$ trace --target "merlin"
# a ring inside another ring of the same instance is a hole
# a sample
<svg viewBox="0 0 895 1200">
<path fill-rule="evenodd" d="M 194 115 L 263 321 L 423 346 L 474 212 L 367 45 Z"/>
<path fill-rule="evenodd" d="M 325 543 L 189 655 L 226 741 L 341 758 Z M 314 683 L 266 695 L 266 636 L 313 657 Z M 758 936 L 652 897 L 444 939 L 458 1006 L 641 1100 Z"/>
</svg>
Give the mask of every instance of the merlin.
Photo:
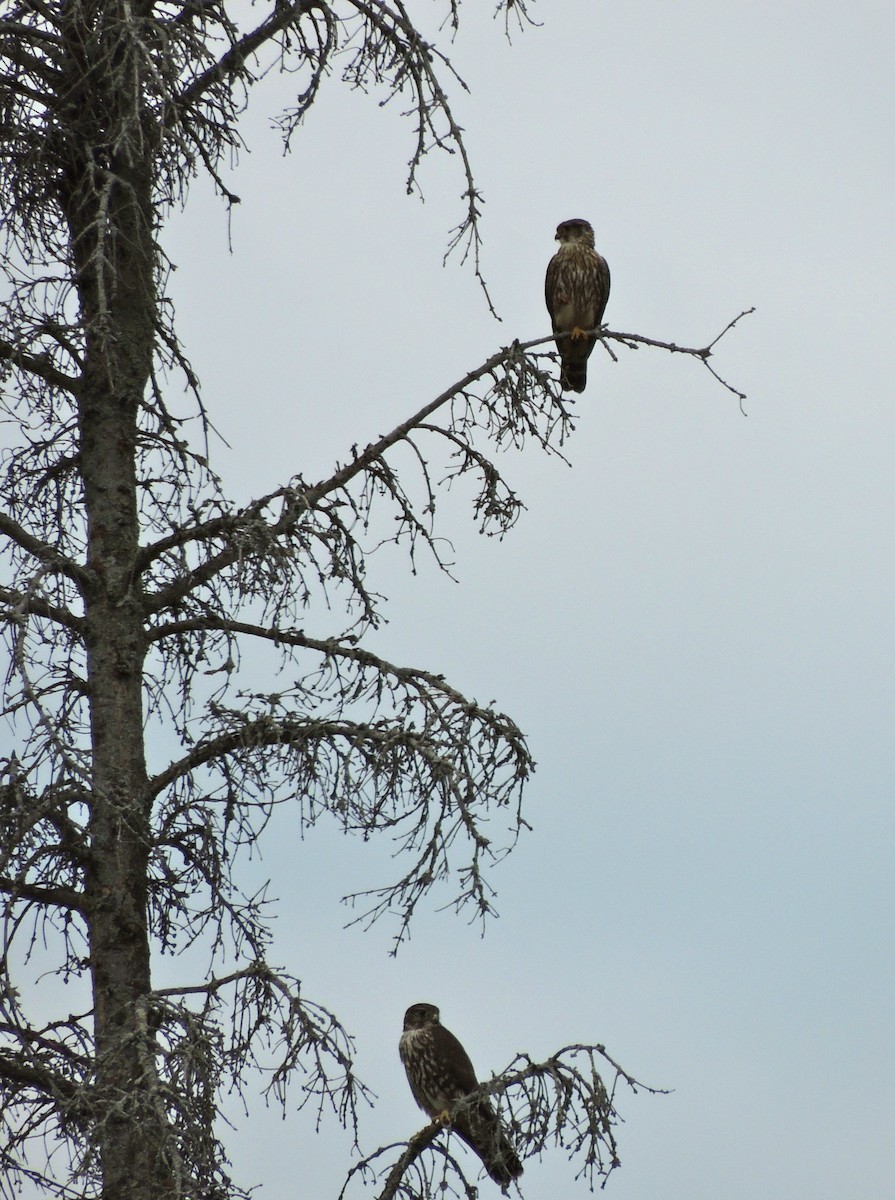
<svg viewBox="0 0 895 1200">
<path fill-rule="evenodd" d="M 416 1003 L 406 1010 L 399 1049 L 413 1096 L 420 1108 L 435 1121 L 450 1126 L 479 1157 L 490 1177 L 505 1190 L 511 1182 L 522 1174 L 523 1167 L 487 1097 L 478 1097 L 467 1104 L 458 1103 L 479 1087 L 471 1061 L 457 1038 L 440 1024 L 439 1008 L 429 1003 Z"/>
<path fill-rule="evenodd" d="M 595 330 L 599 329 L 610 291 L 610 273 L 607 263 L 595 249 L 593 228 L 585 219 L 569 219 L 559 224 L 555 235 L 560 247 L 548 264 L 545 285 L 545 299 L 555 335 L 567 335 L 556 338 L 556 343 L 561 359 L 560 383 L 564 390 L 585 391 L 587 375 L 587 361 L 597 341 Z"/>
</svg>

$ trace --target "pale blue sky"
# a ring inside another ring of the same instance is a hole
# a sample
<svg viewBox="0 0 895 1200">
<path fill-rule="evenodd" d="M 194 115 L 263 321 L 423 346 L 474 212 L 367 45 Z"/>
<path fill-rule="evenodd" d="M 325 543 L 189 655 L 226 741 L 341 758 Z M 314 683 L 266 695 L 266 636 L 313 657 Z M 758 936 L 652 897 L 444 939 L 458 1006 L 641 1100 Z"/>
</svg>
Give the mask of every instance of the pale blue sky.
<svg viewBox="0 0 895 1200">
<path fill-rule="evenodd" d="M 387 958 L 391 929 L 342 932 L 341 892 L 380 882 L 389 868 L 385 850 L 349 843 L 324 828 L 294 843 L 285 813 L 264 858 L 282 902 L 275 955 L 357 1035 L 359 1070 L 380 1098 L 362 1127 L 365 1150 L 407 1136 L 422 1124 L 398 1065 L 396 1042 L 407 1003 L 433 1000 L 484 1076 L 523 1050 L 542 1057 L 570 1041 L 598 1041 L 644 1082 L 676 1089 L 670 1098 L 622 1096 L 621 1162 L 607 1195 L 668 1200 L 876 1200 L 895 1192 L 893 1053 L 893 468 L 893 12 L 889 4 L 553 1 L 532 8 L 543 24 L 506 44 L 486 5 L 469 4 L 451 57 L 473 92 L 455 98 L 485 202 L 483 265 L 502 324 L 491 319 L 470 271 L 440 258 L 461 209 L 462 176 L 448 158 L 423 168 L 424 205 L 403 195 L 412 132 L 394 104 L 384 109 L 330 80 L 285 161 L 265 119 L 288 94 L 289 78 L 265 83 L 245 130 L 252 149 L 229 181 L 239 196 L 228 257 L 225 212 L 200 188 L 169 242 L 183 338 L 202 380 L 210 416 L 231 445 L 212 452 L 230 492 L 261 494 L 298 471 L 312 478 L 416 409 L 503 344 L 548 333 L 541 282 L 558 220 L 587 216 L 614 275 L 608 325 L 682 343 L 705 344 L 743 307 L 758 307 L 718 348 L 716 367 L 749 396 L 745 411 L 692 361 L 650 352 L 595 353 L 566 467 L 531 451 L 504 461 L 529 510 L 504 543 L 476 536 L 463 492 L 441 498 L 441 531 L 454 542 L 457 584 L 425 567 L 413 578 L 399 554 L 382 554 L 372 581 L 391 597 L 389 626 L 372 644 L 391 658 L 445 673 L 456 686 L 511 713 L 528 734 L 539 765 L 526 799 L 533 831 L 494 875 L 501 915 L 484 937 L 432 904 L 397 961 Z M 328 1126 L 316 1138 L 310 1117 L 254 1115 L 231 1140 L 240 1182 L 263 1182 L 262 1196 L 336 1196 L 349 1161 L 344 1139 Z M 560 1155 L 526 1166 L 527 1200 L 586 1194 Z"/>
</svg>

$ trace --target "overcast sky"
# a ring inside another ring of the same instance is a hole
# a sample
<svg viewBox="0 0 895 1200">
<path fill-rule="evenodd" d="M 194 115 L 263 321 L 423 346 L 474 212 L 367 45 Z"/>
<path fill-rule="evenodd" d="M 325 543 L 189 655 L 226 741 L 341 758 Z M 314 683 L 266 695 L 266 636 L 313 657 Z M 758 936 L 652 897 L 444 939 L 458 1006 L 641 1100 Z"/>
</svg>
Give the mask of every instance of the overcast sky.
<svg viewBox="0 0 895 1200">
<path fill-rule="evenodd" d="M 468 3 L 451 58 L 472 91 L 454 97 L 485 203 L 483 266 L 502 324 L 491 318 L 470 268 L 440 259 L 462 211 L 460 167 L 446 156 L 423 167 L 424 204 L 403 192 L 413 133 L 396 102 L 384 108 L 330 79 L 285 160 L 267 118 L 289 99 L 290 79 L 268 79 L 243 130 L 252 148 L 227 181 L 243 200 L 231 219 L 202 186 L 169 237 L 181 331 L 222 443 L 212 461 L 235 497 L 264 493 L 297 472 L 313 479 L 418 408 L 505 343 L 548 334 L 542 279 L 558 220 L 588 217 L 614 279 L 606 319 L 611 328 L 701 346 L 744 307 L 758 310 L 718 345 L 716 368 L 749 396 L 744 410 L 694 361 L 647 351 L 595 352 L 566 466 L 531 450 L 503 461 L 529 510 L 504 542 L 478 537 L 463 493 L 442 496 L 439 528 L 454 544 L 457 582 L 388 554 L 372 567 L 374 585 L 390 596 L 388 627 L 370 644 L 392 659 L 444 673 L 458 689 L 511 713 L 528 735 L 539 766 L 526 796 L 533 831 L 494 875 L 501 915 L 484 936 L 431 903 L 396 961 L 388 957 L 391 927 L 344 931 L 340 894 L 387 877 L 385 854 L 319 829 L 300 842 L 285 817 L 263 862 L 282 901 L 273 958 L 302 978 L 307 995 L 333 1008 L 357 1038 L 359 1071 L 379 1097 L 361 1128 L 366 1151 L 421 1127 L 395 1051 L 406 1005 L 434 1001 L 485 1077 L 523 1050 L 542 1058 L 566 1043 L 599 1041 L 635 1075 L 672 1096 L 621 1095 L 620 1169 L 607 1186 L 614 1200 L 878 1199 L 895 1193 L 893 1033 L 893 447 L 893 10 L 890 3 L 551 0 L 532 7 L 543 25 L 506 41 L 488 3 Z M 260 1112 L 231 1139 L 239 1181 L 263 1183 L 262 1197 L 336 1196 L 351 1158 L 337 1129 Z M 587 1194 L 559 1154 L 526 1165 L 527 1200 Z"/>
</svg>

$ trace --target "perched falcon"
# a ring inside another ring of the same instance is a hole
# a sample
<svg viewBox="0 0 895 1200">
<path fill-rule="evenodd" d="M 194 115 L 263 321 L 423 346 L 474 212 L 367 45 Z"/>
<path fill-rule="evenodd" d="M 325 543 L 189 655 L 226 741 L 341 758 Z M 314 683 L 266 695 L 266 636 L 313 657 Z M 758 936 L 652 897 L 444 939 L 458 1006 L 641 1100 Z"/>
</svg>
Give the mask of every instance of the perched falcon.
<svg viewBox="0 0 895 1200">
<path fill-rule="evenodd" d="M 483 1097 L 457 1109 L 457 1102 L 479 1087 L 471 1061 L 457 1038 L 440 1024 L 439 1008 L 429 1003 L 417 1003 L 408 1008 L 404 1020 L 404 1029 L 399 1042 L 399 1051 L 413 1095 L 418 1105 L 434 1120 L 450 1125 L 481 1159 L 490 1177 L 504 1189 L 523 1172 L 523 1167 L 488 1099 Z"/>
<path fill-rule="evenodd" d="M 560 244 L 559 249 L 548 265 L 545 284 L 546 305 L 551 317 L 554 334 L 569 334 L 556 342 L 561 359 L 561 384 L 564 390 L 585 391 L 588 360 L 596 342 L 596 335 L 587 331 L 599 329 L 610 291 L 610 273 L 607 263 L 595 250 L 593 229 L 585 219 L 570 219 L 559 224 L 555 235 Z"/>
</svg>

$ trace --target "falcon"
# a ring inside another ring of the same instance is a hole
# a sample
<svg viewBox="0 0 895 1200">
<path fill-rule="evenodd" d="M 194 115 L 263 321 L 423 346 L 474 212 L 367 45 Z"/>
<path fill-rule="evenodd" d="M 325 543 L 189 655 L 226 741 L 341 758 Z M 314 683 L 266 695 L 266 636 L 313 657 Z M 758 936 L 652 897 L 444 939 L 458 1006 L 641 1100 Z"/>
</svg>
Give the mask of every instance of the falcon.
<svg viewBox="0 0 895 1200">
<path fill-rule="evenodd" d="M 467 1145 L 479 1156 L 489 1176 L 505 1190 L 511 1182 L 522 1174 L 523 1167 L 487 1097 L 478 1097 L 463 1106 L 458 1103 L 479 1087 L 473 1066 L 465 1050 L 456 1037 L 441 1025 L 439 1008 L 429 1003 L 416 1003 L 407 1009 L 399 1049 L 413 1096 L 420 1108 L 435 1122 L 451 1126 Z"/>
<path fill-rule="evenodd" d="M 561 360 L 560 382 L 563 389 L 583 392 L 586 386 L 587 360 L 597 341 L 595 330 L 599 329 L 610 291 L 610 273 L 607 263 L 595 249 L 593 228 L 588 221 L 579 218 L 564 221 L 557 226 L 556 239 L 561 245 L 548 264 L 545 283 L 545 299 L 555 335 L 568 335 L 555 339 Z"/>
</svg>

